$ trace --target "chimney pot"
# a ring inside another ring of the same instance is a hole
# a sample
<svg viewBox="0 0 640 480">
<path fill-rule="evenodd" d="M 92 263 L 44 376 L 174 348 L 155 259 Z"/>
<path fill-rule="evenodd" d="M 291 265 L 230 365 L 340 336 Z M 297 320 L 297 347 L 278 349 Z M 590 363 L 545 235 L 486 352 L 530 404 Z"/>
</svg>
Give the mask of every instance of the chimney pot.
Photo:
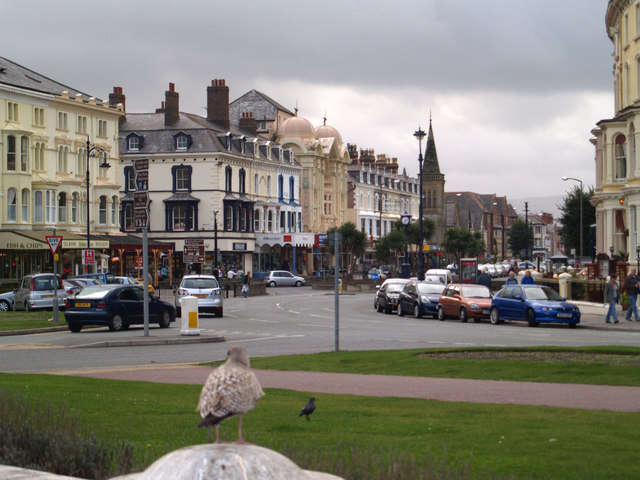
<svg viewBox="0 0 640 480">
<path fill-rule="evenodd" d="M 169 85 L 169 90 L 170 92 L 174 92 L 175 90 L 175 84 L 170 82 Z"/>
<path fill-rule="evenodd" d="M 229 110 L 229 88 L 225 85 L 225 81 L 222 79 L 212 79 L 212 85 L 207 87 L 207 120 L 211 122 L 219 125 L 223 128 L 228 131 L 230 127 Z"/>
<path fill-rule="evenodd" d="M 113 93 L 109 93 L 109 103 L 108 101 L 109 106 L 117 108 L 118 104 L 122 104 L 122 111 L 126 113 L 126 98 L 123 92 L 123 87 L 113 86 Z M 120 117 L 120 122 L 126 121 L 126 117 Z"/>
<path fill-rule="evenodd" d="M 175 90 L 175 83 L 169 83 L 169 90 L 165 92 L 164 115 L 165 113 L 165 125 L 167 126 L 175 124 L 179 118 L 179 94 Z"/>
</svg>

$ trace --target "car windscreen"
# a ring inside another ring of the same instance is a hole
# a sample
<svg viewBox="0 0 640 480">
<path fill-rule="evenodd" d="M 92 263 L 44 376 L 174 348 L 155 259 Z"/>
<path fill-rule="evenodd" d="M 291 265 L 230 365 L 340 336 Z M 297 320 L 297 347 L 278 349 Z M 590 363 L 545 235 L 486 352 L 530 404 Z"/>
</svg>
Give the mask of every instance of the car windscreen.
<svg viewBox="0 0 640 480">
<path fill-rule="evenodd" d="M 56 277 L 50 276 L 44 277 L 33 277 L 33 286 L 34 286 L 33 290 L 38 291 L 44 291 L 53 290 L 56 288 L 61 289 L 59 281 Z"/>
<path fill-rule="evenodd" d="M 462 296 L 469 298 L 490 298 L 490 293 L 489 289 L 485 286 L 479 285 L 475 285 L 471 286 L 462 286 Z"/>
<path fill-rule="evenodd" d="M 89 286 L 84 288 L 81 292 L 76 295 L 75 299 L 100 299 L 105 297 L 109 292 L 113 290 L 113 288 L 102 286 Z"/>
<path fill-rule="evenodd" d="M 182 284 L 182 288 L 191 289 L 209 289 L 218 288 L 218 281 L 214 278 L 188 278 L 183 280 Z"/>
<path fill-rule="evenodd" d="M 389 292 L 400 292 L 403 288 L 405 284 L 406 283 L 388 283 L 386 287 L 386 291 Z"/>
<path fill-rule="evenodd" d="M 552 289 L 548 287 L 531 287 L 525 289 L 525 293 L 528 300 L 540 300 L 561 301 L 564 299 Z"/>
<path fill-rule="evenodd" d="M 441 294 L 446 286 L 440 284 L 426 283 L 418 283 L 417 286 L 418 292 L 423 295 L 430 294 Z"/>
</svg>

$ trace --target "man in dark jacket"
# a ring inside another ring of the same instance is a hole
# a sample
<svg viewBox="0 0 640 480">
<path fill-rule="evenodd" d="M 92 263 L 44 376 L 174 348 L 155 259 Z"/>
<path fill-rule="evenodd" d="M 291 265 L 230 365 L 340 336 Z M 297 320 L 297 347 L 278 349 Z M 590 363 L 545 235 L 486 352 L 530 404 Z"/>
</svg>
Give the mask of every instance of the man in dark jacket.
<svg viewBox="0 0 640 480">
<path fill-rule="evenodd" d="M 627 321 L 631 321 L 632 313 L 637 321 L 639 320 L 638 315 L 637 302 L 638 288 L 638 284 L 639 280 L 637 274 L 636 269 L 632 268 L 629 275 L 626 278 L 623 285 L 623 289 L 627 296 L 630 305 L 625 317 Z"/>
<path fill-rule="evenodd" d="M 477 284 L 483 285 L 490 289 L 491 291 L 492 284 L 492 280 L 490 276 L 484 272 L 478 271 L 477 280 Z"/>
</svg>

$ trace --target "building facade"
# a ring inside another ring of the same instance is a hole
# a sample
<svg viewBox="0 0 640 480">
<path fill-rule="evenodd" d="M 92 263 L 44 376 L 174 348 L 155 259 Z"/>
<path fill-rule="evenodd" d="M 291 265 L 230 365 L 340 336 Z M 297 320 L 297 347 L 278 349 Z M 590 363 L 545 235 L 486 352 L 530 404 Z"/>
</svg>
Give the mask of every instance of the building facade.
<svg viewBox="0 0 640 480">
<path fill-rule="evenodd" d="M 636 146 L 638 131 L 636 125 L 640 125 L 640 6 L 638 2 L 627 0 L 609 0 L 605 21 L 607 33 L 613 45 L 614 117 L 599 121 L 592 131 L 591 141 L 595 148 L 596 187 L 592 202 L 596 209 L 596 254 L 628 254 L 630 261 L 637 262 L 638 230 L 638 218 L 640 207 L 640 163 Z"/>
<path fill-rule="evenodd" d="M 119 204 L 120 176 L 118 142 L 118 124 L 124 106 L 113 105 L 67 86 L 0 56 L 0 119 L 1 133 L 0 156 L 2 163 L 0 170 L 0 221 L 1 225 L 0 240 L 0 278 L 21 278 L 24 274 L 41 271 L 50 271 L 51 255 L 44 237 L 55 233 L 63 236 L 60 260 L 64 272 L 79 273 L 82 269 L 81 250 L 86 247 L 87 207 L 90 215 L 91 247 L 105 252 L 109 245 L 108 237 L 119 233 Z M 99 254 L 100 267 L 108 268 L 108 256 Z M 97 148 L 87 161 L 87 140 Z M 89 171 L 89 198 L 87 198 L 86 177 L 87 167 Z M 99 168 L 108 163 L 111 168 Z"/>
<path fill-rule="evenodd" d="M 124 232 L 135 231 L 133 193 L 136 188 L 132 161 L 145 158 L 149 160 L 150 239 L 172 243 L 175 253 L 171 260 L 175 278 L 188 271 L 210 271 L 214 264 L 254 273 L 262 272 L 288 264 L 295 266 L 297 258 L 290 245 L 302 234 L 302 208 L 300 202 L 301 167 L 293 151 L 256 135 L 256 120 L 246 112 L 241 116 L 241 128 L 230 125 L 229 106 L 229 89 L 224 80 L 215 80 L 206 89 L 207 117 L 181 112 L 179 108 L 179 95 L 173 83 L 165 93 L 165 102 L 153 113 L 128 113 L 120 128 L 123 195 L 121 225 Z M 202 239 L 206 253 L 205 264 L 184 265 L 183 255 L 185 240 Z M 268 239 L 274 236 L 281 239 L 276 250 Z M 216 236 L 218 257 L 214 258 Z"/>
<path fill-rule="evenodd" d="M 379 238 L 391 232 L 393 224 L 401 219 L 401 215 L 405 213 L 410 214 L 413 223 L 418 217 L 419 183 L 417 178 L 408 176 L 405 171 L 398 173 L 398 159 L 381 154 L 376 156 L 373 149 L 358 149 L 357 145 L 349 144 L 348 147 L 351 163 L 348 168 L 348 207 L 352 215 L 351 221 L 355 224 L 357 228 L 366 234 L 370 242 L 368 249 L 372 250 L 374 241 Z"/>
</svg>

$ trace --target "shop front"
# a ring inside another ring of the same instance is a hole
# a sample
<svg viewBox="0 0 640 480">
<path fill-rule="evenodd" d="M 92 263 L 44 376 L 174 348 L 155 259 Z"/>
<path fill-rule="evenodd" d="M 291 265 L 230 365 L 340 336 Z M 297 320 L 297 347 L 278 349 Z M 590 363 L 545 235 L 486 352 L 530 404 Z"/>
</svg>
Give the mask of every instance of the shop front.
<svg viewBox="0 0 640 480">
<path fill-rule="evenodd" d="M 110 236 L 110 248 L 109 269 L 112 274 L 122 276 L 130 276 L 136 278 L 142 278 L 142 258 L 143 250 L 141 237 L 132 235 Z M 174 243 L 149 239 L 149 268 L 152 278 L 152 282 L 156 286 L 165 281 L 170 285 L 174 285 L 175 269 Z"/>
<path fill-rule="evenodd" d="M 299 275 L 309 275 L 309 266 L 313 260 L 313 249 L 316 237 L 314 234 L 300 233 L 293 233 L 289 234 L 256 234 L 256 249 L 253 255 L 253 266 L 254 276 L 260 277 L 265 275 L 269 270 L 286 270 Z"/>
</svg>

